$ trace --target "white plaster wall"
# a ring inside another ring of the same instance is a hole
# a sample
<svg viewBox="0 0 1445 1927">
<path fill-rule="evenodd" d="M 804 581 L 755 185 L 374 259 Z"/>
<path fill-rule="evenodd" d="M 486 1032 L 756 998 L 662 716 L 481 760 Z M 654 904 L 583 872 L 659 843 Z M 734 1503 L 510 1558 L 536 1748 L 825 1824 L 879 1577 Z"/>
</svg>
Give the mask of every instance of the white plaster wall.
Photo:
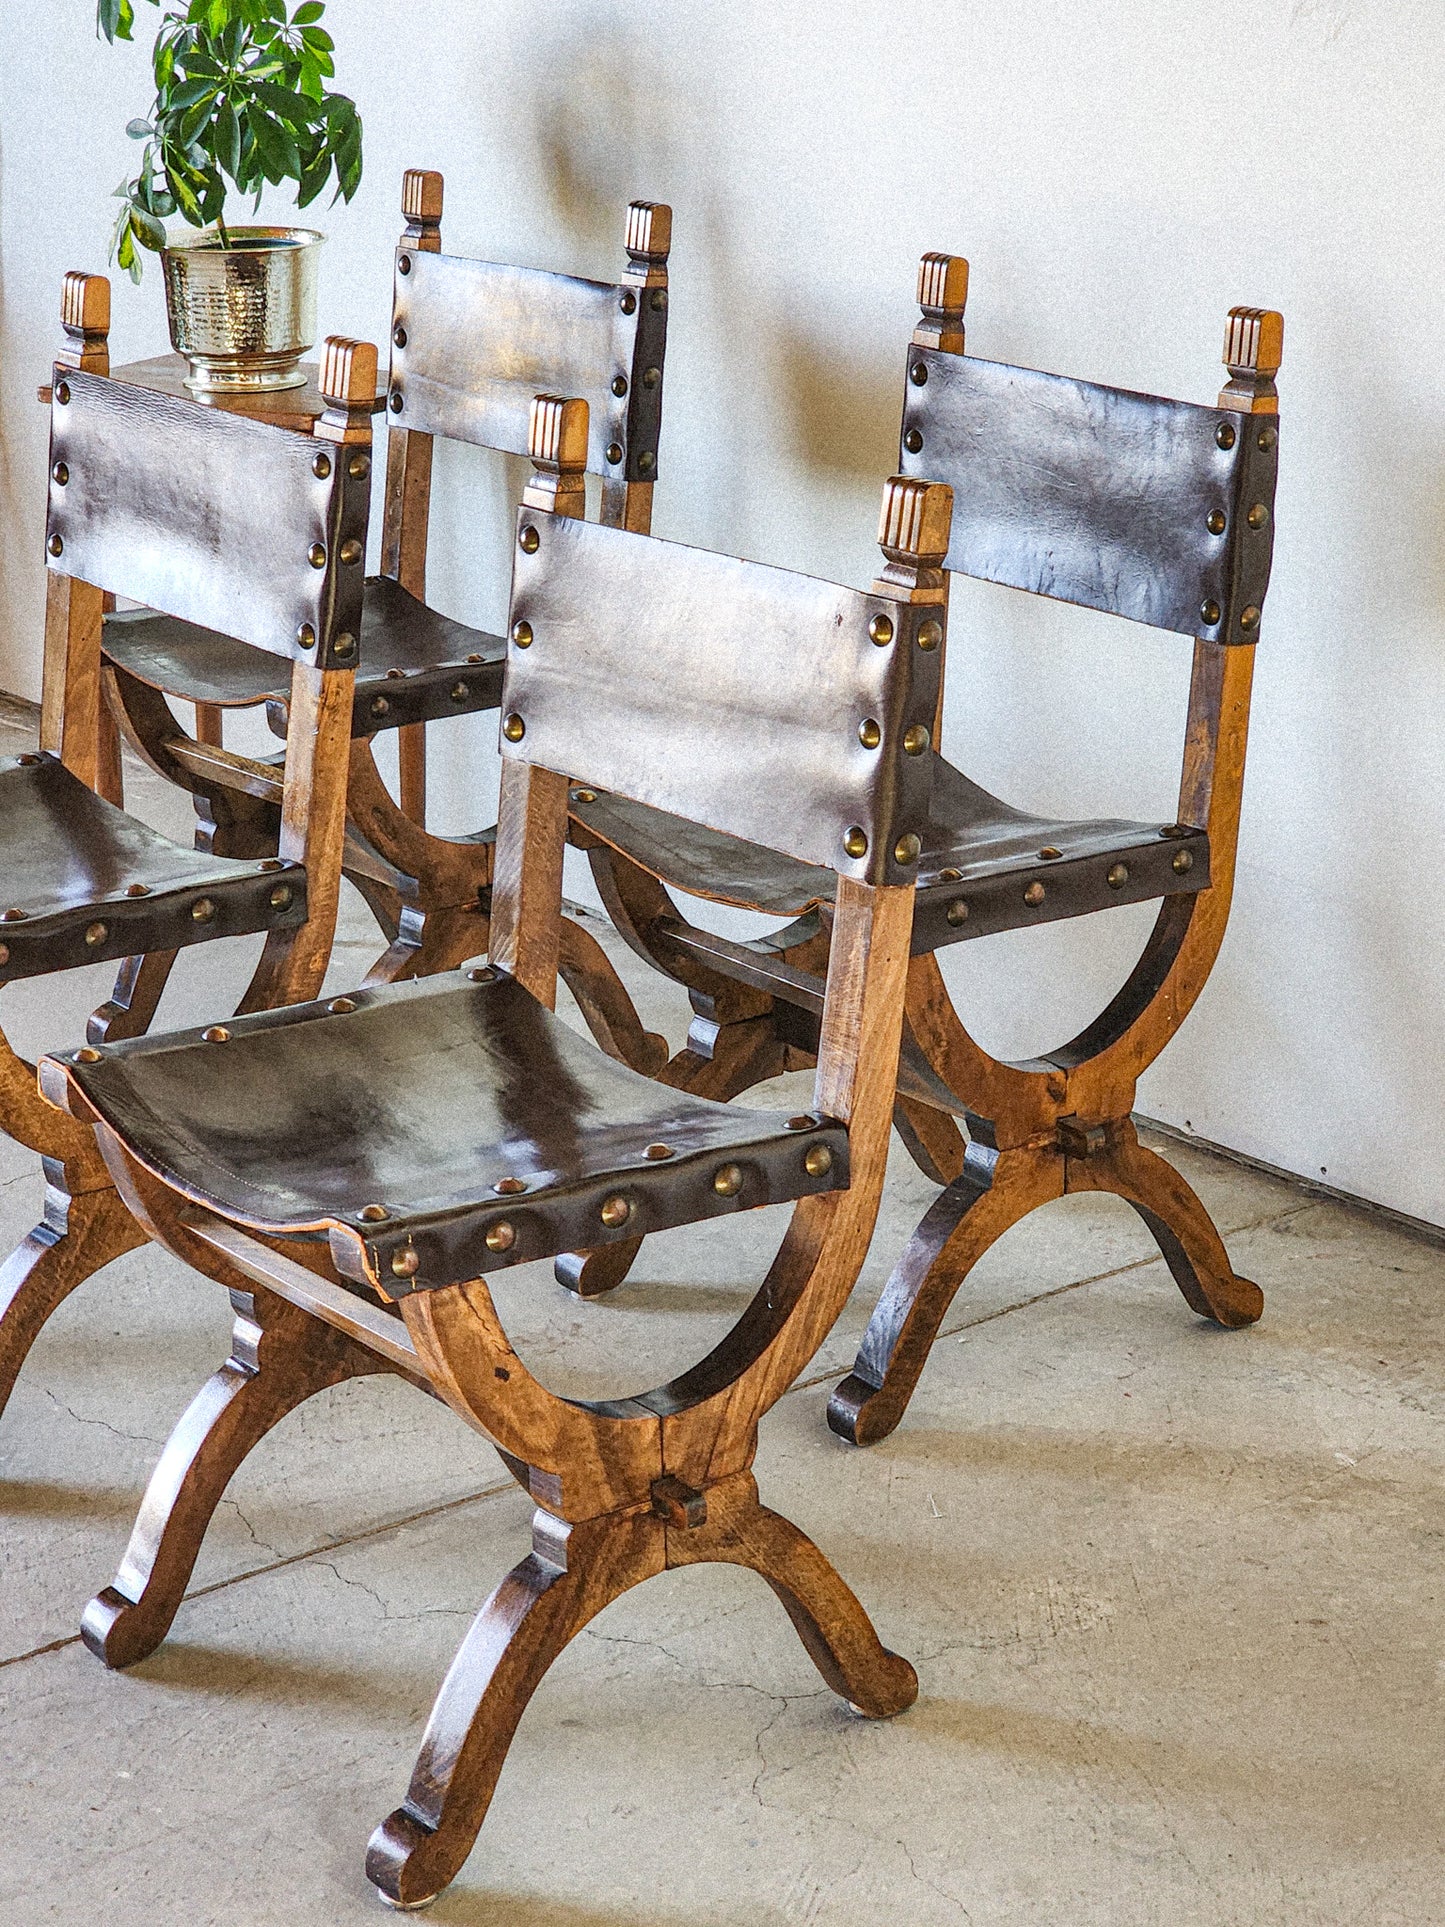
<svg viewBox="0 0 1445 1927">
<path fill-rule="evenodd" d="M 1238 897 L 1223 958 L 1192 1020 L 1142 1086 L 1142 1109 L 1274 1163 L 1445 1224 L 1445 1138 L 1437 1095 L 1445 1062 L 1445 912 L 1436 883 L 1445 816 L 1438 773 L 1445 747 L 1445 384 L 1439 255 L 1445 156 L 1445 12 L 1437 0 L 1091 0 L 954 1 L 907 10 L 875 0 L 553 0 L 544 8 L 514 0 L 332 0 L 343 77 L 367 117 L 367 179 L 353 208 L 330 213 L 322 327 L 384 339 L 401 168 L 437 166 L 448 175 L 446 242 L 453 249 L 605 276 L 618 269 L 621 207 L 634 194 L 674 203 L 673 299 L 657 533 L 866 583 L 879 484 L 892 463 L 916 256 L 934 247 L 972 258 L 969 342 L 976 352 L 1207 402 L 1217 390 L 1224 313 L 1233 301 L 1281 307 L 1287 322 L 1275 576 L 1262 632 Z M 93 0 L 0 3 L 0 685 L 34 696 L 40 665 L 45 417 L 32 398 L 54 346 L 60 272 L 104 265 L 112 188 L 132 156 L 122 125 L 148 103 L 143 55 L 92 40 Z M 1170 814 L 1189 661 L 1184 640 L 960 583 L 951 645 L 947 740 L 971 773 L 1014 801 L 1083 814 Z M 1017 1052 L 1054 1042 L 1101 1004 L 1142 942 L 1150 913 L 1135 910 L 953 950 L 949 971 L 984 1042 Z M 433 526 L 433 597 L 454 613 L 495 625 L 505 604 L 502 465 L 447 451 Z M 438 750 L 434 803 L 443 826 L 484 821 L 494 780 L 488 729 L 453 725 Z M 114 348 L 121 359 L 163 346 L 160 283 L 154 272 L 139 292 L 117 283 Z"/>
</svg>

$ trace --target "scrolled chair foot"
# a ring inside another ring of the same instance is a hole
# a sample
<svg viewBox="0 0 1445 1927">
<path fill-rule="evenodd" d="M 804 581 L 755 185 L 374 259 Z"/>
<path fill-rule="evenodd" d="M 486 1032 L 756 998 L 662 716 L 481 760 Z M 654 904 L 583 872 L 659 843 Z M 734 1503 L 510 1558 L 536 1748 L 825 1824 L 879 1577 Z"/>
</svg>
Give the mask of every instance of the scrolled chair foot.
<svg viewBox="0 0 1445 1927">
<path fill-rule="evenodd" d="M 376 1827 L 369 1843 L 366 1858 L 366 1876 L 383 1904 L 397 1912 L 420 1912 L 432 1905 L 447 1883 L 438 1880 L 427 1864 L 427 1854 L 434 1841 L 434 1830 L 403 1806 Z"/>
<path fill-rule="evenodd" d="M 827 1422 L 830 1430 L 846 1443 L 860 1448 L 873 1445 L 889 1435 L 897 1426 L 908 1403 L 889 1396 L 887 1387 L 875 1386 L 855 1372 L 843 1379 L 832 1392 L 827 1409 Z"/>
</svg>

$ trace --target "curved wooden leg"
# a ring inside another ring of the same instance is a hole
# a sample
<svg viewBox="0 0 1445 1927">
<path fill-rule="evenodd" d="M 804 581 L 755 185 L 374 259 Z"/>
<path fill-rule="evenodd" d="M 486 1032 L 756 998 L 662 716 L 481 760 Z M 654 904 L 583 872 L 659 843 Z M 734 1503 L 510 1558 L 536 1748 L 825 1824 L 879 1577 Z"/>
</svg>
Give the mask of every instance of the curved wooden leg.
<svg viewBox="0 0 1445 1927">
<path fill-rule="evenodd" d="M 406 981 L 456 968 L 468 958 L 484 956 L 488 946 L 489 922 L 479 900 L 464 904 L 419 911 L 410 905 L 403 907 L 397 937 L 364 977 L 364 986 Z"/>
<path fill-rule="evenodd" d="M 867 1718 L 891 1718 L 913 1704 L 919 1689 L 914 1666 L 883 1646 L 861 1604 L 819 1548 L 796 1525 L 759 1504 L 755 1480 L 747 1473 L 707 1491 L 707 1522 L 691 1531 L 673 1529 L 668 1532 L 668 1565 L 722 1561 L 747 1566 L 766 1580 L 786 1610 L 805 1647 L 827 1685 Z"/>
<path fill-rule="evenodd" d="M 963 1174 L 945 1189 L 924 1217 L 894 1269 L 875 1308 L 850 1374 L 837 1385 L 828 1406 L 828 1425 L 835 1434 L 856 1446 L 875 1443 L 895 1429 L 912 1395 L 948 1307 L 971 1268 L 1004 1232 L 1041 1204 L 1064 1194 L 1064 1161 L 1054 1145 L 999 1152 L 971 1142 Z"/>
<path fill-rule="evenodd" d="M 352 1377 L 387 1369 L 383 1360 L 297 1309 L 261 1292 L 253 1298 L 236 1291 L 231 1298 L 237 1312 L 230 1359 L 203 1387 L 171 1435 L 154 1472 L 116 1580 L 89 1603 L 82 1620 L 82 1636 L 87 1647 L 110 1668 L 126 1667 L 148 1656 L 164 1639 L 184 1596 L 207 1527 L 231 1477 L 252 1448 L 283 1417 L 320 1390 Z"/>
<path fill-rule="evenodd" d="M 724 1103 L 754 1084 L 780 1074 L 785 1066 L 785 1051 L 768 1016 L 729 1024 L 692 1026 L 688 1047 L 674 1056 L 658 1075 L 658 1082 Z M 642 1247 L 642 1239 L 628 1239 L 591 1251 L 563 1253 L 554 1260 L 554 1275 L 558 1283 L 582 1297 L 599 1297 L 624 1282 Z M 700 1029 L 705 1033 L 696 1039 L 707 1047 L 699 1050 L 693 1040 Z"/>
<path fill-rule="evenodd" d="M 170 950 L 143 954 L 125 959 L 121 965 L 111 998 L 93 1012 L 87 1021 L 86 1042 L 94 1046 L 143 1035 L 151 1023 L 179 952 Z"/>
<path fill-rule="evenodd" d="M 27 1354 L 52 1313 L 80 1284 L 117 1256 L 146 1242 L 146 1235 L 110 1186 L 70 1195 L 53 1177 L 47 1189 L 44 1218 L 10 1254 L 0 1271 L 0 1413 L 4 1409 Z"/>
<path fill-rule="evenodd" d="M 1257 1322 L 1265 1305 L 1260 1287 L 1235 1273 L 1220 1235 L 1197 1195 L 1171 1164 L 1139 1143 L 1133 1120 L 1123 1119 L 1109 1126 L 1105 1144 L 1084 1158 L 1068 1158 L 1066 1190 L 1110 1192 L 1131 1205 L 1149 1227 L 1184 1298 L 1194 1311 L 1229 1329 Z"/>
<path fill-rule="evenodd" d="M 966 1158 L 967 1140 L 952 1116 L 919 1101 L 899 1096 L 894 1109 L 894 1128 L 914 1163 L 926 1178 L 940 1187 L 952 1182 L 962 1174 Z"/>
<path fill-rule="evenodd" d="M 645 1513 L 611 1516 L 568 1526 L 539 1510 L 534 1519 L 533 1551 L 504 1579 L 475 1620 L 448 1673 L 431 1714 L 405 1803 L 375 1830 L 367 1852 L 366 1875 L 393 1905 L 410 1909 L 426 1905 L 455 1877 L 475 1842 L 521 1715 L 551 1664 L 571 1640 L 601 1609 L 634 1585 L 665 1567 L 663 1522 Z"/>
<path fill-rule="evenodd" d="M 662 1034 L 645 1032 L 628 991 L 595 936 L 572 917 L 563 917 L 560 926 L 559 972 L 577 1004 L 593 1038 L 613 1058 L 650 1077 L 657 1077 L 667 1065 L 668 1046 Z"/>
</svg>

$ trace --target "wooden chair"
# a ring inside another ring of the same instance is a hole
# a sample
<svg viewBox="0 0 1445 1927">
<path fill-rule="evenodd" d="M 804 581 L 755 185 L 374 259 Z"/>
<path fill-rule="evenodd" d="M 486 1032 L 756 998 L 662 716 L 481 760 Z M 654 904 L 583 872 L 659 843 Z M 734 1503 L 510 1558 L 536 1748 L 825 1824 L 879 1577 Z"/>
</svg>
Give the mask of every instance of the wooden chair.
<svg viewBox="0 0 1445 1927">
<path fill-rule="evenodd" d="M 601 521 L 646 532 L 656 474 L 666 336 L 671 209 L 635 201 L 626 212 L 626 269 L 616 285 L 441 253 L 442 175 L 414 169 L 403 177 L 405 227 L 396 254 L 388 409 L 390 421 L 380 574 L 366 581 L 352 722 L 351 825 L 345 867 L 392 941 L 368 981 L 391 981 L 447 967 L 484 952 L 494 847 L 492 830 L 448 840 L 425 830 L 426 722 L 496 708 L 506 652 L 503 640 L 442 616 L 426 604 L 427 541 L 434 440 L 440 437 L 526 456 L 529 406 L 537 391 L 555 389 L 587 399 L 592 409 L 587 468 L 601 478 Z M 270 658 L 231 639 L 143 612 L 108 620 L 104 644 L 114 698 L 132 745 L 159 773 L 194 793 L 204 847 L 236 855 L 270 854 L 278 831 L 279 775 L 265 760 L 240 756 L 220 746 L 224 710 L 266 702 L 275 727 L 285 730 L 285 694 Z M 605 954 L 582 926 L 570 920 L 564 933 L 564 975 L 603 1044 L 644 1069 L 659 1068 L 667 1055 L 663 1039 L 645 1034 Z M 377 733 L 399 732 L 399 804 L 384 785 L 372 754 Z M 171 695 L 198 705 L 199 741 L 185 733 L 166 700 Z"/>
<path fill-rule="evenodd" d="M 339 339 L 327 342 L 322 380 L 329 405 L 314 441 L 172 397 L 144 394 L 106 379 L 103 356 L 110 287 L 103 277 L 68 274 L 63 307 L 76 349 L 54 369 L 47 546 L 49 567 L 40 752 L 0 759 L 0 870 L 6 878 L 0 921 L 0 986 L 107 960 L 122 960 L 116 998 L 90 1018 L 88 1046 L 144 1027 L 175 954 L 196 943 L 262 931 L 267 939 L 242 1008 L 257 1009 L 316 995 L 330 954 L 339 890 L 352 693 L 369 501 L 370 424 L 360 400 L 375 377 L 375 348 Z M 98 793 L 115 772 L 102 725 L 100 643 L 105 592 L 138 598 L 187 620 L 223 623 L 293 665 L 279 854 L 247 861 L 183 849 Z M 48 1185 L 44 1219 L 0 1268 L 0 1411 L 33 1341 L 54 1309 L 92 1272 L 146 1238 L 115 1192 L 91 1136 L 38 1100 L 34 1071 L 0 1035 L 0 1129 L 43 1156 Z"/>
<path fill-rule="evenodd" d="M 889 1131 L 914 895 L 911 850 L 926 824 L 926 770 L 901 751 L 906 730 L 934 713 L 939 655 L 918 642 L 942 613 L 942 576 L 922 558 L 947 544 L 948 490 L 909 480 L 887 485 L 881 537 L 889 567 L 868 595 L 580 520 L 586 405 L 539 397 L 531 431 L 538 473 L 519 516 L 489 965 L 237 1021 L 217 1043 L 193 1032 L 45 1060 L 43 1090 L 96 1132 L 118 1184 L 156 1237 L 231 1291 L 238 1314 L 232 1358 L 200 1395 L 166 1447 L 117 1581 L 87 1609 L 84 1638 L 112 1666 L 151 1653 L 172 1622 L 208 1520 L 235 1465 L 276 1420 L 324 1385 L 388 1368 L 438 1393 L 489 1439 L 537 1504 L 531 1550 L 482 1608 L 441 1689 L 406 1801 L 373 1835 L 367 1874 L 394 1903 L 421 1906 L 455 1875 L 473 1844 L 521 1712 L 555 1656 L 602 1607 L 644 1578 L 673 1566 L 721 1560 L 753 1567 L 775 1590 L 827 1683 L 870 1717 L 896 1714 L 916 1695 L 913 1668 L 882 1648 L 853 1594 L 798 1528 L 759 1504 L 752 1469 L 759 1420 L 814 1356 L 855 1282 L 876 1216 Z M 814 1110 L 792 1118 L 699 1100 L 620 1066 L 553 1017 L 568 788 L 564 770 L 838 871 L 833 950 L 821 1017 Z M 544 1390 L 509 1346 L 481 1272 L 558 1253 L 583 1237 L 616 1238 L 796 1199 L 778 1255 L 740 1323 L 704 1360 L 665 1387 L 607 1403 L 578 1402 Z M 889 746 L 860 759 L 859 716 L 884 719 Z M 638 633 L 648 634 L 646 675 L 637 674 Z M 893 646 L 869 640 L 886 621 Z"/>
<path fill-rule="evenodd" d="M 953 485 L 956 506 L 946 568 L 1193 636 L 1194 659 L 1178 810 L 1169 823 L 1059 820 L 1026 813 L 989 795 L 938 753 L 940 712 L 903 745 L 932 774 L 930 812 L 917 855 L 918 886 L 896 1125 L 921 1169 L 945 1187 L 890 1277 L 854 1366 L 829 1406 L 832 1429 L 857 1444 L 883 1437 L 900 1419 L 949 1303 L 974 1263 L 1005 1230 L 1043 1202 L 1080 1190 L 1111 1190 L 1145 1217 L 1189 1306 L 1226 1327 L 1257 1320 L 1264 1302 L 1256 1285 L 1237 1276 L 1204 1207 L 1172 1166 L 1140 1145 L 1131 1118 L 1137 1079 L 1178 1029 L 1205 984 L 1225 932 L 1234 875 L 1253 659 L 1272 556 L 1281 316 L 1249 308 L 1230 311 L 1224 351 L 1230 378 L 1214 407 L 1170 401 L 982 360 L 965 354 L 966 261 L 928 254 L 919 273 L 921 319 L 908 348 L 901 467 Z M 829 940 L 832 882 L 826 873 L 586 787 L 572 789 L 571 813 L 611 916 L 636 951 L 689 989 L 695 1014 L 687 1048 L 663 1072 L 670 1084 L 724 1098 L 811 1058 Z M 935 956 L 946 944 L 1152 899 L 1162 900 L 1152 937 L 1116 998 L 1078 1037 L 1028 1063 L 1001 1063 L 977 1046 L 952 1007 Z M 666 887 L 795 919 L 768 940 L 737 944 L 688 925 Z M 616 1286 L 635 1257 L 637 1242 L 559 1259 L 558 1279 L 587 1295 Z M 865 725 L 864 750 L 889 739 Z"/>
</svg>

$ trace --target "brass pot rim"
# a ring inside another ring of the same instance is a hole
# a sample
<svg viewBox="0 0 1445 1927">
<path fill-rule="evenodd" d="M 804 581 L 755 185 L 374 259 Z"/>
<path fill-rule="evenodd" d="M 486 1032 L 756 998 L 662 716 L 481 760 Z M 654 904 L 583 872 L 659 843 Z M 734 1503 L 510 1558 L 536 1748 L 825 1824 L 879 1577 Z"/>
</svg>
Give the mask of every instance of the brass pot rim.
<svg viewBox="0 0 1445 1927">
<path fill-rule="evenodd" d="M 219 232 L 214 227 L 168 235 L 164 252 L 208 252 L 232 254 L 249 251 L 262 252 L 286 248 L 300 249 L 324 242 L 326 237 L 323 231 L 300 227 L 271 226 L 228 227 L 229 245 L 223 244 Z"/>
</svg>

